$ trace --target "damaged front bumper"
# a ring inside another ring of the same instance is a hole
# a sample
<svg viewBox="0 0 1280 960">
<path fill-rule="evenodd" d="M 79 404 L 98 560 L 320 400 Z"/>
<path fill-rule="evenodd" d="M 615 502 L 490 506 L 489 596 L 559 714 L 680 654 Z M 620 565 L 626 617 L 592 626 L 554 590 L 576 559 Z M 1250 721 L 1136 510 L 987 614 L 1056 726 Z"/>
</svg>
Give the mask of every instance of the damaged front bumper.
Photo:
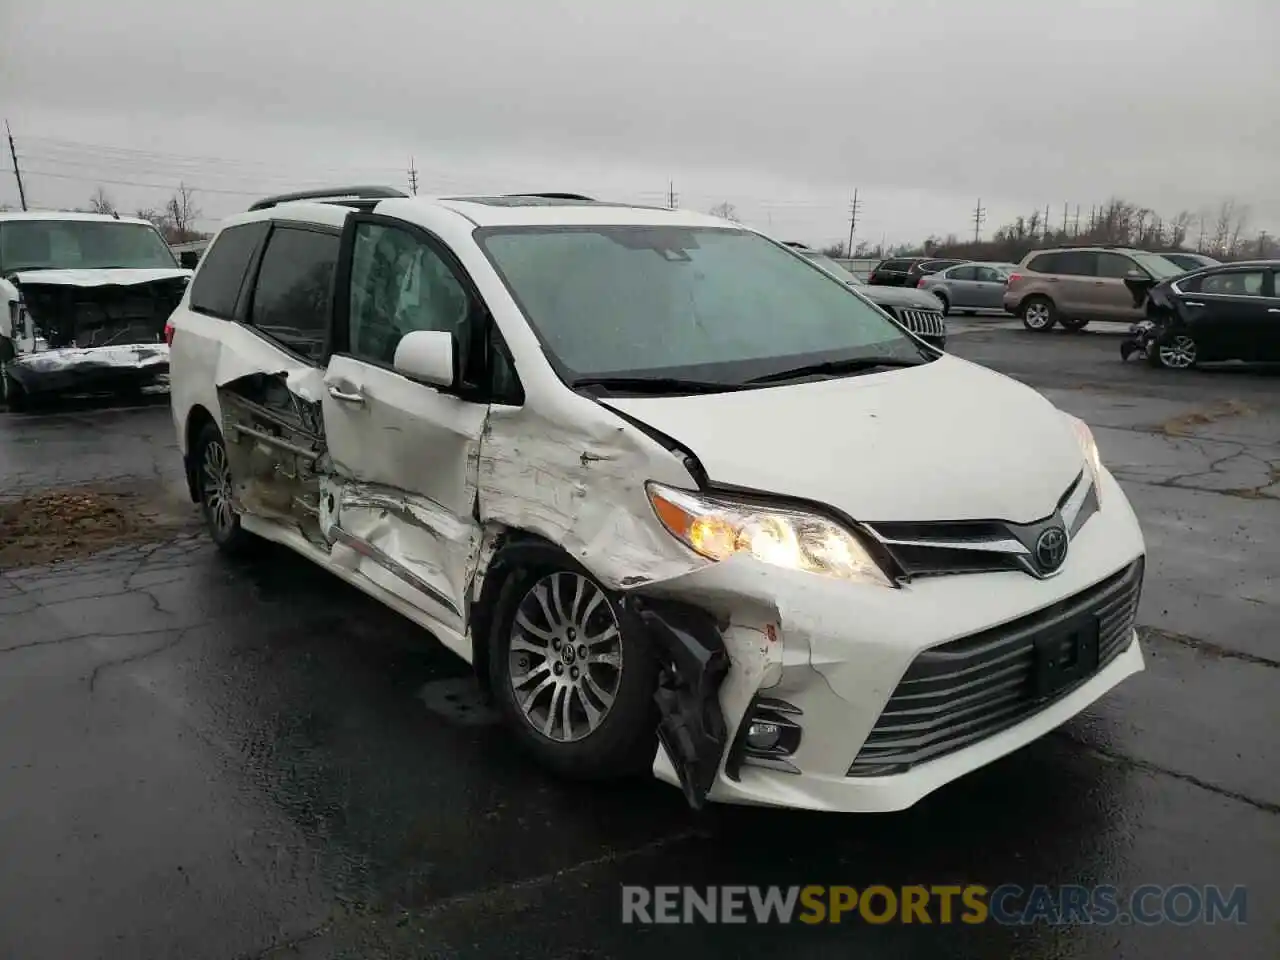
<svg viewBox="0 0 1280 960">
<path fill-rule="evenodd" d="M 662 719 L 653 771 L 660 780 L 679 786 L 695 808 L 709 801 L 853 812 L 884 812 L 905 809 L 948 782 L 1014 751 L 1076 715 L 1144 664 L 1132 623 L 1142 579 L 1143 541 L 1133 514 L 1113 478 L 1104 476 L 1103 507 L 1072 539 L 1071 559 L 1058 576 L 1044 581 L 1016 572 L 926 578 L 898 589 L 859 585 L 763 565 L 740 556 L 635 590 L 624 601 L 645 626 L 665 667 L 657 698 Z M 1068 615 L 1071 623 L 1096 615 L 1101 638 L 1093 663 L 1050 694 L 1038 689 L 1032 659 Z M 999 666 L 952 667 L 947 658 L 980 652 L 977 663 L 998 647 Z M 953 702 L 940 703 L 933 685 L 966 674 Z M 915 661 L 928 662 L 930 677 L 913 680 Z M 978 697 L 966 673 L 970 669 L 983 673 Z M 1015 659 L 1026 675 L 1009 676 Z"/>
<path fill-rule="evenodd" d="M 127 344 L 85 348 L 67 347 L 20 354 L 5 364 L 5 373 L 29 395 L 125 392 L 163 383 L 169 372 L 169 346 L 162 344 Z"/>
</svg>

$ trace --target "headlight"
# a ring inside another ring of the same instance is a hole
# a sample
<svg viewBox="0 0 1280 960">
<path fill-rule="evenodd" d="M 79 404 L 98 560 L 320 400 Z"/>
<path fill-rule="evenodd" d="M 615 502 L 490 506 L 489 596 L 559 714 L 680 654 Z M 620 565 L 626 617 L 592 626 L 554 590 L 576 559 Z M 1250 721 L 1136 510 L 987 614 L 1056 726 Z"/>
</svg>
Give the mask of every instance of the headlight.
<svg viewBox="0 0 1280 960">
<path fill-rule="evenodd" d="M 657 517 L 669 532 L 700 555 L 719 562 L 737 553 L 746 553 L 767 564 L 859 582 L 892 585 L 882 570 L 853 534 L 823 517 L 802 512 L 772 508 L 726 498 L 709 497 L 650 482 L 646 489 Z"/>
<path fill-rule="evenodd" d="M 1090 472 L 1095 490 L 1095 496 L 1101 501 L 1101 478 L 1102 466 L 1097 445 L 1090 428 L 1080 419 L 1071 416 L 1072 426 L 1080 446 L 1082 455 Z"/>
</svg>

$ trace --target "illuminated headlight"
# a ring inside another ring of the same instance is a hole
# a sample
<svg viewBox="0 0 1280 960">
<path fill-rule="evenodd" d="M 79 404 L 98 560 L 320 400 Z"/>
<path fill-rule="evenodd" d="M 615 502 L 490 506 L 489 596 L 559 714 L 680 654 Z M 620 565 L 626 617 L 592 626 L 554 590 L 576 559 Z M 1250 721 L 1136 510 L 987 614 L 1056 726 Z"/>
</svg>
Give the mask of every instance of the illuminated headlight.
<svg viewBox="0 0 1280 960">
<path fill-rule="evenodd" d="M 852 533 L 822 516 L 786 509 L 777 509 L 728 498 L 706 496 L 650 482 L 646 488 L 657 517 L 669 532 L 699 554 L 717 562 L 740 553 L 748 554 L 767 564 L 858 582 L 891 585 L 884 572 Z"/>
<path fill-rule="evenodd" d="M 1096 496 L 1101 504 L 1101 482 L 1102 466 L 1099 451 L 1094 437 L 1089 427 L 1081 419 L 1070 417 L 1074 431 L 1081 448 L 1081 452 L 1091 476 Z"/>
</svg>

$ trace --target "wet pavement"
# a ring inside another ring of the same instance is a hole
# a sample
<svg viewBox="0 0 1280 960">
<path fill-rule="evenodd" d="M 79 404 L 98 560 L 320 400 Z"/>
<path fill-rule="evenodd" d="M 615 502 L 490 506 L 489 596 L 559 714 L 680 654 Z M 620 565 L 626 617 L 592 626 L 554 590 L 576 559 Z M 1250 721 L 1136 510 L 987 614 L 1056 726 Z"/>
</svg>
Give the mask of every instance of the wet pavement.
<svg viewBox="0 0 1280 960">
<path fill-rule="evenodd" d="M 662 950 L 748 957 L 1277 957 L 1280 948 L 1280 506 L 1280 373 L 1227 370 L 1176 376 L 1119 361 L 1115 339 L 1099 334 L 1041 337 L 975 323 L 952 341 L 954 352 L 1021 377 L 1088 422 L 1143 521 L 1151 558 L 1139 621 L 1148 668 L 1061 730 L 893 815 L 852 817 L 722 807 L 694 815 L 674 790 L 652 782 L 588 786 L 560 783 L 525 760 L 469 696 L 465 667 L 392 612 L 280 549 L 234 565 L 215 554 L 186 499 L 166 407 L 69 410 L 0 418 L 0 498 L 83 484 L 145 490 L 177 524 L 177 535 L 51 566 L 4 571 L 0 588 L 0 958 L 643 957 Z M 1248 925 L 980 926 L 623 926 L 620 884 L 842 884 L 1193 884 L 1249 887 Z"/>
</svg>

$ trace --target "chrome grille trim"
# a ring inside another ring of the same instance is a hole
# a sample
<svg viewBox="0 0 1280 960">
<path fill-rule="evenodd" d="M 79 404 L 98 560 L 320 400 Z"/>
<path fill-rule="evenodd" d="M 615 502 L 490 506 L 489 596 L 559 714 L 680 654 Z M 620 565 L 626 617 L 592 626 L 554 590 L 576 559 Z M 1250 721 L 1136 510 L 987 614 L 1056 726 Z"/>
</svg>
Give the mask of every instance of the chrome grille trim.
<svg viewBox="0 0 1280 960">
<path fill-rule="evenodd" d="M 914 333 L 930 336 L 940 336 L 946 333 L 945 320 L 941 312 L 936 311 L 906 308 L 894 308 L 894 314 L 901 323 Z"/>
<path fill-rule="evenodd" d="M 952 752 L 1023 721 L 1089 681 L 1096 672 L 1047 698 L 1037 699 L 1034 692 L 1035 639 L 1081 614 L 1092 613 L 1099 617 L 1098 671 L 1117 657 L 1130 643 L 1141 592 L 1145 563 L 1143 558 L 1078 594 L 1009 623 L 923 651 L 912 661 L 849 769 L 847 777 L 880 776 L 901 773 L 918 764 Z"/>
</svg>

